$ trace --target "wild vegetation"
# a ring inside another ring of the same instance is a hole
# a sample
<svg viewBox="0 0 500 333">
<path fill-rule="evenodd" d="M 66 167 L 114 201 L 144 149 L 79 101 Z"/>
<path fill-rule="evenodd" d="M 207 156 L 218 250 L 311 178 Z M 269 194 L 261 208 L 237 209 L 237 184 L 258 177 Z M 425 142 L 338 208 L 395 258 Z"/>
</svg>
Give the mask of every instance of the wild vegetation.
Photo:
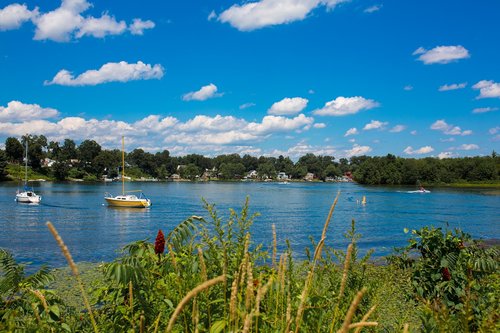
<svg viewBox="0 0 500 333">
<path fill-rule="evenodd" d="M 154 243 L 145 239 L 127 245 L 119 258 L 98 268 L 99 281 L 90 281 L 81 274 L 69 251 L 53 226 L 48 225 L 69 264 L 73 278 L 70 298 L 62 289 L 50 289 L 46 287 L 54 275 L 45 267 L 29 277 L 8 251 L 0 250 L 0 331 L 87 332 L 236 332 L 343 332 L 363 330 L 377 332 L 493 332 L 499 328 L 500 281 L 498 274 L 499 248 L 483 248 L 460 231 L 452 232 L 434 228 L 413 231 L 408 246 L 391 257 L 387 265 L 377 266 L 369 262 L 370 253 L 360 258 L 357 247 L 360 236 L 355 229 L 355 222 L 344 235 L 351 243 L 345 252 L 328 246 L 328 239 L 340 236 L 328 232 L 336 202 L 332 206 L 320 239 L 311 243 L 311 251 L 307 250 L 307 260 L 297 261 L 289 246 L 282 254 L 277 252 L 278 236 L 273 227 L 273 238 L 268 246 L 253 243 L 249 229 L 258 214 L 250 214 L 247 201 L 240 212 L 231 210 L 228 218 L 221 218 L 214 205 L 205 203 L 208 219 L 193 215 L 166 234 L 159 230 Z"/>
<path fill-rule="evenodd" d="M 153 154 L 140 149 L 135 149 L 126 154 L 127 175 L 133 178 L 150 178 L 165 179 L 175 173 L 187 180 L 206 179 L 233 180 L 242 178 L 254 169 L 256 179 L 276 179 L 278 172 L 283 172 L 292 179 L 301 180 L 308 174 L 313 175 L 315 180 L 333 179 L 349 172 L 358 183 L 372 185 L 383 184 L 388 185 L 443 184 L 456 183 L 467 184 L 489 183 L 499 185 L 500 159 L 494 151 L 491 156 L 437 159 L 432 157 L 420 159 L 402 158 L 389 154 L 383 157 L 354 156 L 349 159 L 341 158 L 337 161 L 334 156 L 317 156 L 313 154 L 306 154 L 294 162 L 288 157 L 242 156 L 237 154 L 221 155 L 211 158 L 196 154 L 191 154 L 184 156 L 171 156 L 168 150 Z M 30 168 L 30 178 L 63 180 L 74 179 L 89 181 L 97 181 L 103 177 L 114 178 L 120 174 L 121 152 L 117 150 L 105 150 L 94 140 L 86 140 L 77 145 L 73 140 L 65 139 L 62 143 L 49 141 L 41 134 L 40 136 L 24 136 L 21 141 L 12 137 L 6 138 L 5 151 L 0 150 L 0 179 L 22 179 L 24 174 L 20 166 L 23 161 L 25 140 L 29 143 L 28 164 Z"/>
</svg>

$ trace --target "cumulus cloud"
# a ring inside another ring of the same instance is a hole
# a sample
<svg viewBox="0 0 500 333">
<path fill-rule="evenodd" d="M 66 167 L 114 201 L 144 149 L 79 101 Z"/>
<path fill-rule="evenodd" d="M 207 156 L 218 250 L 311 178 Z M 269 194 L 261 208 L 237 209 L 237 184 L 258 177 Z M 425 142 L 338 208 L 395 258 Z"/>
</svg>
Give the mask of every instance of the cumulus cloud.
<svg viewBox="0 0 500 333">
<path fill-rule="evenodd" d="M 142 35 L 144 34 L 144 30 L 149 29 L 151 29 L 155 27 L 155 23 L 153 21 L 149 20 L 144 21 L 138 18 L 137 18 L 135 19 L 134 19 L 132 24 L 129 27 L 130 32 L 134 35 Z"/>
<path fill-rule="evenodd" d="M 286 150 L 280 150 L 276 149 L 265 155 L 270 156 L 277 156 L 279 155 L 288 156 L 292 158 L 297 158 L 305 155 L 309 153 L 312 153 L 316 155 L 331 156 L 337 154 L 336 148 L 330 145 L 324 146 L 317 146 L 309 144 L 305 141 L 301 141 L 294 145 L 295 146 L 290 147 Z"/>
<path fill-rule="evenodd" d="M 18 29 L 23 23 L 31 20 L 36 27 L 34 38 L 36 40 L 51 40 L 59 42 L 66 42 L 76 38 L 81 38 L 84 36 L 90 36 L 98 38 L 102 38 L 109 35 L 118 35 L 123 33 L 128 30 L 133 34 L 141 35 L 145 29 L 149 29 L 154 27 L 153 21 L 143 21 L 140 19 L 135 19 L 128 29 L 126 22 L 122 20 L 118 21 L 115 17 L 105 12 L 99 17 L 95 17 L 90 15 L 82 16 L 93 5 L 85 0 L 62 0 L 60 6 L 54 10 L 42 13 L 36 8 L 31 11 L 27 9 L 26 5 L 14 4 L 8 6 L 0 10 L 0 30 Z"/>
<path fill-rule="evenodd" d="M 404 131 L 406 128 L 406 126 L 404 125 L 395 125 L 391 130 L 390 128 L 390 132 L 397 133 Z"/>
<path fill-rule="evenodd" d="M 465 59 L 470 57 L 469 51 L 461 45 L 455 46 L 438 46 L 430 50 L 426 50 L 425 48 L 421 47 L 414 51 L 412 55 L 419 55 L 417 60 L 421 61 L 425 64 L 446 64 L 457 61 L 461 59 Z"/>
<path fill-rule="evenodd" d="M 104 13 L 100 18 L 96 18 L 92 17 L 85 19 L 82 25 L 75 35 L 78 39 L 84 36 L 92 36 L 98 38 L 102 38 L 108 35 L 115 35 L 122 34 L 126 30 L 127 26 L 124 20 L 119 22 L 114 18 Z"/>
<path fill-rule="evenodd" d="M 5 122 L 21 122 L 31 120 L 35 120 L 52 118 L 56 117 L 60 114 L 56 109 L 50 108 L 44 108 L 37 104 L 25 104 L 19 101 L 12 101 L 7 104 L 7 107 L 0 106 L 0 121 Z"/>
<path fill-rule="evenodd" d="M 361 146 L 357 144 L 356 144 L 351 148 L 353 149 L 345 150 L 344 152 L 346 156 L 346 157 L 350 157 L 364 155 L 372 151 L 372 148 L 368 146 Z"/>
<path fill-rule="evenodd" d="M 24 23 L 35 18 L 38 14 L 38 7 L 33 10 L 29 10 L 25 4 L 21 5 L 21 4 L 14 3 L 14 4 L 9 5 L 0 10 L 0 31 L 11 30 L 17 29 Z"/>
<path fill-rule="evenodd" d="M 381 4 L 378 4 L 371 6 L 367 8 L 362 12 L 366 13 L 370 13 L 369 14 L 379 11 L 381 8 L 382 10 L 383 5 Z"/>
<path fill-rule="evenodd" d="M 467 85 L 467 83 L 465 81 L 464 83 L 452 84 L 445 84 L 439 87 L 438 90 L 442 92 L 442 91 L 446 91 L 462 89 L 466 87 Z"/>
<path fill-rule="evenodd" d="M 409 133 L 412 135 L 416 135 L 419 133 L 415 130 L 413 130 Z"/>
<path fill-rule="evenodd" d="M 183 95 L 182 98 L 185 101 L 190 101 L 194 100 L 199 101 L 203 101 L 211 98 L 218 97 L 222 96 L 222 93 L 217 93 L 218 87 L 212 83 L 209 83 L 211 84 L 202 87 L 197 91 L 190 92 Z"/>
<path fill-rule="evenodd" d="M 358 132 L 357 128 L 353 127 L 346 131 L 346 134 L 345 132 L 344 137 L 345 137 L 352 135 L 356 135 L 360 133 Z"/>
<path fill-rule="evenodd" d="M 383 130 L 388 124 L 388 122 L 383 122 L 376 120 L 371 120 L 371 122 L 365 125 L 363 129 L 364 130 L 371 130 L 376 129 Z"/>
<path fill-rule="evenodd" d="M 154 65 L 146 64 L 140 61 L 130 64 L 124 61 L 117 63 L 110 63 L 104 64 L 99 70 L 89 70 L 75 77 L 70 71 L 64 69 L 58 72 L 52 80 L 43 82 L 46 85 L 79 86 L 94 85 L 111 82 L 126 82 L 136 80 L 140 80 L 161 79 L 164 74 L 164 70 L 162 66 L 158 64 Z"/>
<path fill-rule="evenodd" d="M 403 152 L 409 155 L 416 155 L 427 154 L 435 150 L 430 146 L 425 146 L 415 150 L 410 146 L 406 147 Z"/>
<path fill-rule="evenodd" d="M 183 121 L 171 116 L 150 115 L 135 122 L 129 122 L 109 120 L 87 119 L 80 117 L 67 117 L 57 121 L 52 121 L 44 118 L 54 117 L 59 114 L 56 110 L 33 105 L 11 103 L 6 107 L 0 108 L 0 136 L 19 136 L 29 133 L 43 134 L 50 140 L 60 141 L 66 138 L 70 138 L 76 141 L 92 138 L 104 146 L 117 147 L 123 134 L 131 143 L 129 147 L 140 147 L 148 151 L 156 149 L 173 149 L 177 151 L 206 153 L 208 151 L 221 153 L 230 152 L 252 151 L 259 148 L 252 147 L 251 144 L 263 141 L 279 133 L 287 133 L 299 130 L 303 131 L 313 126 L 315 120 L 302 114 L 292 118 L 280 116 L 266 116 L 260 121 L 250 122 L 244 119 L 231 116 L 213 116 L 199 115 L 193 118 Z M 240 149 L 235 146 L 245 147 Z"/>
<path fill-rule="evenodd" d="M 491 112 L 499 110 L 499 108 L 497 107 L 485 107 L 481 108 L 477 108 L 473 109 L 472 113 L 476 113 L 474 114 L 480 113 L 484 113 Z"/>
<path fill-rule="evenodd" d="M 217 19 L 223 23 L 228 23 L 233 27 L 241 31 L 250 31 L 270 26 L 284 24 L 305 19 L 310 12 L 314 9 L 321 6 L 326 6 L 327 10 L 333 10 L 339 4 L 349 0 L 307 0 L 303 1 L 291 0 L 260 0 L 260 1 L 244 3 L 240 5 L 236 4 L 221 13 Z M 211 13 L 209 16 L 210 19 L 214 18 Z"/>
<path fill-rule="evenodd" d="M 467 151 L 471 150 L 475 150 L 479 149 L 479 146 L 475 144 L 463 144 L 456 148 L 458 150 L 463 150 Z"/>
<path fill-rule="evenodd" d="M 326 124 L 324 123 L 316 123 L 312 126 L 315 128 L 321 129 L 322 128 L 326 128 Z"/>
<path fill-rule="evenodd" d="M 439 159 L 451 158 L 455 156 L 454 155 L 453 153 L 448 151 L 445 151 L 438 154 L 438 156 Z"/>
<path fill-rule="evenodd" d="M 477 97 L 478 99 L 485 98 L 500 98 L 500 83 L 495 82 L 491 80 L 482 80 L 475 84 L 472 88 L 480 91 L 480 95 Z"/>
<path fill-rule="evenodd" d="M 312 112 L 317 115 L 328 116 L 342 116 L 351 114 L 355 114 L 363 110 L 368 110 L 379 106 L 379 103 L 371 99 L 367 99 L 363 97 L 359 96 L 353 97 L 343 97 L 341 96 L 324 104 L 324 108 L 318 109 Z"/>
<path fill-rule="evenodd" d="M 307 99 L 299 97 L 292 98 L 285 98 L 280 101 L 276 102 L 268 109 L 268 113 L 274 115 L 293 115 L 301 112 L 305 108 L 307 107 L 308 101 Z"/>
<path fill-rule="evenodd" d="M 406 91 L 410 91 L 413 90 L 413 86 L 411 85 L 407 85 L 402 88 Z"/>
<path fill-rule="evenodd" d="M 447 135 L 459 135 L 464 136 L 472 134 L 472 130 L 466 130 L 462 131 L 460 127 L 455 125 L 447 124 L 444 119 L 442 120 L 438 120 L 431 125 L 431 129 L 440 131 Z"/>
</svg>

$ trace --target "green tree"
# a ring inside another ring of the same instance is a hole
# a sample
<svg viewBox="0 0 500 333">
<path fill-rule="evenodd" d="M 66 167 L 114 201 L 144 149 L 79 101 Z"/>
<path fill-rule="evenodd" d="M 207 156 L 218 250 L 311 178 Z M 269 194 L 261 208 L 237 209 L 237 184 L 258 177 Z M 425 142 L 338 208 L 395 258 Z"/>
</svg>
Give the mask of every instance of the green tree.
<svg viewBox="0 0 500 333">
<path fill-rule="evenodd" d="M 266 178 L 266 177 L 274 179 L 275 178 L 277 173 L 275 167 L 272 162 L 266 162 L 268 163 L 260 164 L 257 169 L 258 177 L 262 179 Z"/>
<path fill-rule="evenodd" d="M 67 161 L 56 161 L 52 166 L 52 170 L 54 177 L 58 180 L 64 180 L 68 177 L 70 168 Z"/>
<path fill-rule="evenodd" d="M 60 159 L 66 161 L 68 161 L 72 159 L 77 159 L 78 157 L 78 151 L 76 145 L 74 141 L 70 139 L 65 139 L 63 144 L 61 148 L 61 155 Z"/>
<path fill-rule="evenodd" d="M 24 148 L 21 142 L 16 138 L 12 137 L 8 137 L 5 142 L 5 152 L 8 159 L 12 162 L 17 162 L 19 163 L 23 161 L 24 153 Z"/>
<path fill-rule="evenodd" d="M 6 168 L 8 160 L 5 151 L 1 150 L 0 151 L 0 179 L 2 179 L 5 177 L 6 173 Z"/>
<path fill-rule="evenodd" d="M 190 163 L 181 169 L 180 172 L 181 177 L 186 179 L 195 180 L 197 176 L 200 176 L 200 172 L 201 172 L 199 167 L 193 163 Z"/>
</svg>

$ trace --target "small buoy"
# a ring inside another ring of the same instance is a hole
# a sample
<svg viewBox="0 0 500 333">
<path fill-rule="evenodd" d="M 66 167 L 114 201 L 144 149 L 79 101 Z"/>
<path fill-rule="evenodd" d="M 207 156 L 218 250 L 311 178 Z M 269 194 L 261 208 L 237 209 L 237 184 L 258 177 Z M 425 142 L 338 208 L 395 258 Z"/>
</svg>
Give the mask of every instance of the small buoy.
<svg viewBox="0 0 500 333">
<path fill-rule="evenodd" d="M 365 205 L 366 203 L 366 198 L 364 195 L 362 199 L 362 204 Z"/>
</svg>

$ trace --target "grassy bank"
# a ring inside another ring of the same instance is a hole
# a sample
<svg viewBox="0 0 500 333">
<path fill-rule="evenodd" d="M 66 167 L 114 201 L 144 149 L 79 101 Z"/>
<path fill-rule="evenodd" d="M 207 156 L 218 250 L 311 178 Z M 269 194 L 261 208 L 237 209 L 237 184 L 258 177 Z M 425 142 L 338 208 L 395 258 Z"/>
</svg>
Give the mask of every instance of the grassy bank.
<svg viewBox="0 0 500 333">
<path fill-rule="evenodd" d="M 335 202 L 325 223 L 321 239 L 312 242 L 306 253 L 307 260 L 297 261 L 289 246 L 283 253 L 277 253 L 278 236 L 273 227 L 273 236 L 268 245 L 253 243 L 249 229 L 258 214 L 251 214 L 247 202 L 239 213 L 231 209 L 229 218 L 221 219 L 213 205 L 206 204 L 209 221 L 193 215 L 165 235 L 159 230 L 154 243 L 144 240 L 127 245 L 118 259 L 110 263 L 74 265 L 68 250 L 52 225 L 51 230 L 71 268 L 51 272 L 44 269 L 28 278 L 6 251 L 0 252 L 0 266 L 3 274 L 0 281 L 0 331 L 131 332 L 292 332 L 357 332 L 361 329 L 373 332 L 428 332 L 495 331 L 499 326 L 500 282 L 498 271 L 499 248 L 482 248 L 463 233 L 431 228 L 413 231 L 408 247 L 393 255 L 386 266 L 376 266 L 370 263 L 368 254 L 363 257 L 358 256 L 357 243 L 361 236 L 356 231 L 354 221 L 344 235 L 330 235 L 328 231 Z M 338 249 L 328 246 L 328 238 L 345 237 L 351 242 L 347 249 Z"/>
</svg>

